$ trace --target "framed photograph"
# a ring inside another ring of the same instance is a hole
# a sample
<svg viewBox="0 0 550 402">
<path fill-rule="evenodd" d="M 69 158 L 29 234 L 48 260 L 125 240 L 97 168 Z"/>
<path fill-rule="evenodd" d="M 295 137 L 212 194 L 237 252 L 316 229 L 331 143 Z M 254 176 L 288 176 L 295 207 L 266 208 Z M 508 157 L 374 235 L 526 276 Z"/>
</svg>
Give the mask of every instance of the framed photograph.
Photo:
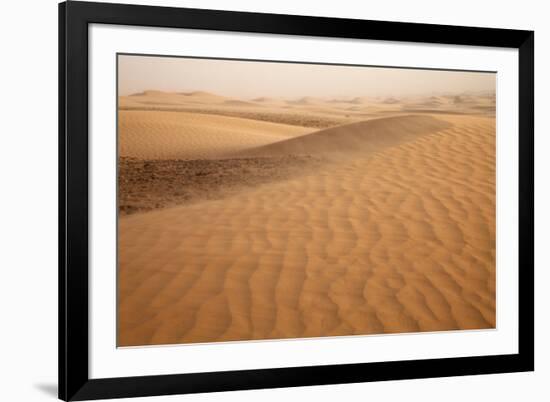
<svg viewBox="0 0 550 402">
<path fill-rule="evenodd" d="M 533 244 L 534 32 L 527 31 L 69 1 L 59 5 L 59 397 L 65 401 L 511 372 L 534 370 L 534 259 Z"/>
</svg>

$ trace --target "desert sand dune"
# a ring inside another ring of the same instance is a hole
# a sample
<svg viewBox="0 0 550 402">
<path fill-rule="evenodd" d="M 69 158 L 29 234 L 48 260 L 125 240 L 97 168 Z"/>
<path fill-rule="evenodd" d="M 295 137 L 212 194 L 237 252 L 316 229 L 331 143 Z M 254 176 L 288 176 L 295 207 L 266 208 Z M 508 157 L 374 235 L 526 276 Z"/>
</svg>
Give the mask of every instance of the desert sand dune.
<svg viewBox="0 0 550 402">
<path fill-rule="evenodd" d="M 272 104 L 276 103 L 280 104 L 284 102 L 283 100 L 275 98 L 267 97 L 258 97 L 256 98 L 255 98 L 251 101 L 262 103 L 268 103 Z"/>
<path fill-rule="evenodd" d="M 137 103 L 132 97 L 119 97 L 119 110 L 137 112 L 176 112 L 193 113 L 241 118 L 310 128 L 325 128 L 350 122 L 350 113 L 344 110 L 327 114 L 323 111 L 309 110 L 302 108 L 297 109 L 289 105 L 265 104 L 260 102 L 251 106 L 243 104 L 239 101 L 232 101 L 216 103 L 184 102 L 169 100 L 143 100 Z M 355 118 L 359 120 L 365 116 L 362 110 Z"/>
<path fill-rule="evenodd" d="M 301 135 L 313 131 L 307 128 L 241 118 L 182 112 L 150 111 L 132 111 L 120 110 L 119 115 L 119 155 L 123 157 L 135 157 L 145 159 L 194 159 L 218 157 L 233 153 L 245 147 L 259 146 L 297 135 Z"/>
<path fill-rule="evenodd" d="M 352 99 L 351 99 L 349 103 L 356 105 L 364 105 L 373 103 L 372 99 L 367 97 L 356 97 Z"/>
<path fill-rule="evenodd" d="M 496 113 L 496 109 L 495 98 L 491 95 L 475 95 L 465 93 L 465 94 L 441 96 L 435 96 L 415 98 L 402 102 L 401 109 L 404 112 L 444 113 L 463 114 L 467 115 L 478 114 L 492 116 Z"/>
<path fill-rule="evenodd" d="M 226 106 L 230 106 L 249 107 L 255 107 L 259 105 L 250 102 L 240 100 L 228 100 L 223 103 Z"/>
<path fill-rule="evenodd" d="M 352 98 L 335 97 L 317 98 L 308 96 L 295 99 L 260 97 L 249 100 L 233 98 L 202 91 L 186 92 L 166 92 L 149 90 L 137 94 L 119 97 L 118 104 L 119 110 L 130 111 L 180 112 L 195 113 L 233 117 L 320 129 L 391 115 L 418 113 L 433 114 L 494 115 L 496 110 L 494 93 L 475 94 L 467 93 L 450 95 L 397 98 L 359 96 Z"/>
<path fill-rule="evenodd" d="M 307 97 L 302 97 L 297 99 L 289 100 L 287 102 L 288 104 L 293 105 L 315 105 L 324 103 L 322 100 L 314 97 L 305 96 Z"/>
<path fill-rule="evenodd" d="M 183 92 L 169 92 L 148 90 L 140 93 L 133 94 L 126 97 L 121 97 L 122 99 L 129 98 L 135 102 L 147 103 L 152 104 L 156 101 L 160 103 L 168 101 L 174 104 L 180 104 L 184 105 L 188 103 L 218 104 L 233 100 L 232 98 L 227 97 L 203 91 Z"/>
<path fill-rule="evenodd" d="M 166 96 L 172 96 L 172 94 L 168 92 L 156 90 L 146 90 L 141 92 L 132 94 L 127 96 L 134 97 L 141 97 L 148 96 L 146 97 Z"/>
<path fill-rule="evenodd" d="M 120 112 L 120 152 L 127 156 L 166 157 L 176 152 L 178 158 L 197 158 L 243 152 L 277 155 L 299 152 L 313 154 L 339 148 L 347 150 L 358 147 L 345 158 L 332 160 L 310 172 L 240 191 L 223 198 L 119 217 L 118 345 L 122 346 L 301 337 L 491 328 L 495 326 L 495 126 L 493 118 L 448 115 L 426 116 L 401 116 L 370 121 L 314 132 L 306 129 L 211 115 L 204 121 L 202 115 L 164 112 L 125 112 Z M 146 142 L 149 135 L 155 136 L 155 142 Z"/>
<path fill-rule="evenodd" d="M 429 116 L 413 115 L 374 119 L 335 127 L 314 132 L 313 133 L 239 152 L 237 156 L 278 156 L 292 154 L 318 155 L 328 153 L 344 153 L 348 156 L 350 152 L 360 152 L 363 156 L 397 144 L 416 139 L 419 135 L 426 135 L 449 127 L 451 123 Z"/>
<path fill-rule="evenodd" d="M 193 91 L 189 92 L 180 92 L 179 94 L 187 97 L 191 97 L 205 99 L 211 99 L 209 100 L 216 99 L 227 99 L 226 97 L 211 93 L 212 92 L 202 91 Z"/>
</svg>

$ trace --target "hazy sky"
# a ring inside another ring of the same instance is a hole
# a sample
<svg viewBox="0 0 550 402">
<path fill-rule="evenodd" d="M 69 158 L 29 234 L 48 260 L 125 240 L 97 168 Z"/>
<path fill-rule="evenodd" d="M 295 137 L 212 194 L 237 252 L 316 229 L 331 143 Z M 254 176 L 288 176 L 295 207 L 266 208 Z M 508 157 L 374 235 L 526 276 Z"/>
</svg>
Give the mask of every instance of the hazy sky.
<svg viewBox="0 0 550 402">
<path fill-rule="evenodd" d="M 367 67 L 335 66 L 264 62 L 136 56 L 120 55 L 119 60 L 119 95 L 127 95 L 148 90 L 157 90 L 179 92 L 200 90 L 237 98 L 272 97 L 281 97 L 290 98 L 306 96 L 332 97 L 377 96 L 397 96 L 420 95 L 448 92 L 482 91 L 495 90 L 496 82 L 496 73 L 484 73 Z"/>
</svg>

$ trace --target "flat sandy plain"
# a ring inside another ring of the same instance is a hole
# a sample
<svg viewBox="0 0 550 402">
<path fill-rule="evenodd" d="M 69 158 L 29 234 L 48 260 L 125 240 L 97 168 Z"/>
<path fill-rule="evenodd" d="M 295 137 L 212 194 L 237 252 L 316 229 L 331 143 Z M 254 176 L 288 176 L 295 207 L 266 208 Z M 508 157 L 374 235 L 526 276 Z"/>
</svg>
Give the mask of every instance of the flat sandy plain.
<svg viewBox="0 0 550 402">
<path fill-rule="evenodd" d="M 495 94 L 470 93 L 410 98 L 368 98 L 234 99 L 203 92 L 179 93 L 147 92 L 119 98 L 118 345 L 125 346 L 493 328 L 495 323 Z"/>
</svg>

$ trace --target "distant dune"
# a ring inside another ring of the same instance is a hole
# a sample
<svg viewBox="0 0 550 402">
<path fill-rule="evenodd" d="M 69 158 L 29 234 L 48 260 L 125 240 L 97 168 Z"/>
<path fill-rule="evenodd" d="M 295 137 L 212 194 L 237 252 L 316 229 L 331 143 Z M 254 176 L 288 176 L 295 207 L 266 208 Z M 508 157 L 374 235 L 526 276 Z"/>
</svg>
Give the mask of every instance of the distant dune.
<svg viewBox="0 0 550 402">
<path fill-rule="evenodd" d="M 170 93 L 164 92 L 165 91 L 151 90 L 145 90 L 145 91 L 128 95 L 133 97 L 138 96 L 170 96 Z"/>
<path fill-rule="evenodd" d="M 365 97 L 354 97 L 350 102 L 350 103 L 355 104 L 368 104 L 370 101 L 370 99 Z"/>
<path fill-rule="evenodd" d="M 401 102 L 398 99 L 391 97 L 387 98 L 385 98 L 382 102 L 382 103 L 387 104 L 396 104 Z"/>
<path fill-rule="evenodd" d="M 252 107 L 256 106 L 254 103 L 240 100 L 235 100 L 231 99 L 233 100 L 225 100 L 223 104 L 227 106 L 240 106 L 245 107 L 243 106 Z"/>
<path fill-rule="evenodd" d="M 119 110 L 132 111 L 185 112 L 234 117 L 312 128 L 326 128 L 391 115 L 415 113 L 437 114 L 490 115 L 494 116 L 496 109 L 494 93 L 486 92 L 481 94 L 465 93 L 452 95 L 430 96 L 421 96 L 413 98 L 378 98 L 366 95 L 354 97 L 322 98 L 307 96 L 296 99 L 281 99 L 270 97 L 257 97 L 252 100 L 228 97 L 204 91 L 181 92 L 175 93 L 152 90 L 148 90 L 129 96 L 120 96 L 118 100 Z"/>
<path fill-rule="evenodd" d="M 274 98 L 266 97 L 260 97 L 252 99 L 254 102 L 267 103 L 275 103 L 282 102 L 282 100 Z"/>
<path fill-rule="evenodd" d="M 321 103 L 323 103 L 322 100 L 312 97 L 304 97 L 294 100 L 290 100 L 286 102 L 290 104 L 293 105 L 315 105 Z"/>
<path fill-rule="evenodd" d="M 193 91 L 189 92 L 180 92 L 179 94 L 187 97 L 196 98 L 200 98 L 219 99 L 226 99 L 226 97 L 214 94 L 209 92 L 203 91 Z"/>
</svg>

